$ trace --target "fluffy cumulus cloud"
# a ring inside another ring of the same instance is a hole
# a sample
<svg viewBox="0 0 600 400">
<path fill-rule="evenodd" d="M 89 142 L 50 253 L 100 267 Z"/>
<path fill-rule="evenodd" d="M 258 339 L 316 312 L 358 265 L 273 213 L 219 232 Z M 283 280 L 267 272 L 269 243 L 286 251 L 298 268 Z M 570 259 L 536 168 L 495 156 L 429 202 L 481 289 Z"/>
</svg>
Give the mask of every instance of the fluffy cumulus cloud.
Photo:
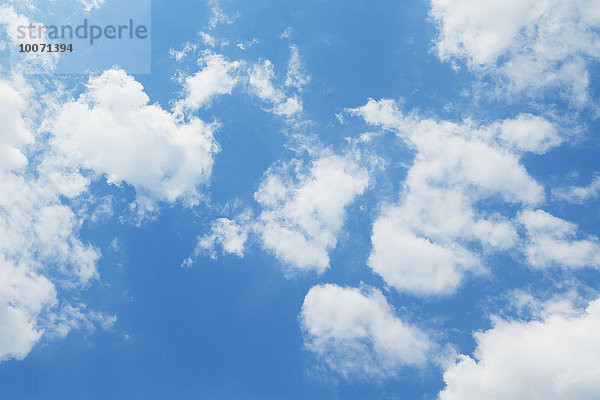
<svg viewBox="0 0 600 400">
<path fill-rule="evenodd" d="M 214 125 L 207 124 L 194 116 L 184 123 L 156 104 L 150 104 L 141 84 L 121 70 L 108 70 L 98 76 L 90 78 L 87 89 L 78 99 L 66 103 L 61 106 L 51 124 L 52 145 L 58 154 L 74 166 L 94 171 L 98 175 L 105 175 L 108 182 L 118 185 L 125 182 L 136 188 L 138 206 L 143 210 L 154 210 L 156 202 L 162 201 L 171 203 L 177 200 L 194 202 L 198 195 L 197 187 L 209 179 L 213 164 L 213 155 L 220 150 L 213 137 Z"/>
<path fill-rule="evenodd" d="M 346 288 L 329 284 L 313 287 L 305 297 L 300 317 L 305 336 L 305 346 L 329 369 L 347 378 L 351 377 L 372 378 L 379 379 L 395 375 L 404 367 L 421 367 L 427 364 L 429 352 L 433 346 L 427 334 L 418 328 L 403 321 L 398 317 L 381 292 L 371 288 Z"/>
<path fill-rule="evenodd" d="M 542 210 L 533 211 L 529 210 L 520 213 L 518 219 L 525 229 L 528 239 L 525 249 L 525 254 L 529 263 L 535 267 L 546 267 L 555 265 L 574 268 L 589 267 L 600 267 L 600 241 L 596 236 L 581 240 L 576 240 L 577 225 L 558 218 Z"/>
<path fill-rule="evenodd" d="M 178 114 L 182 114 L 186 111 L 195 111 L 209 104 L 215 96 L 230 94 L 237 83 L 239 79 L 238 72 L 241 66 L 241 62 L 237 61 L 228 61 L 222 55 L 210 53 L 206 53 L 200 59 L 201 70 L 192 75 L 183 78 L 184 94 L 184 98 L 176 103 L 174 111 Z"/>
<path fill-rule="evenodd" d="M 0 151 L 2 162 L 0 166 L 0 179 L 2 186 L 0 197 L 0 360 L 24 358 L 42 337 L 61 330 L 64 335 L 75 326 L 65 311 L 69 307 L 61 297 L 62 292 L 85 287 L 98 276 L 96 264 L 100 254 L 98 250 L 82 242 L 77 236 L 83 219 L 64 203 L 65 200 L 78 195 L 85 187 L 87 181 L 82 177 L 78 180 L 71 176 L 64 176 L 64 180 L 73 184 L 55 185 L 53 178 L 59 177 L 63 171 L 43 168 L 31 172 L 32 166 L 26 155 L 25 146 L 36 141 L 31 126 L 34 122 L 25 118 L 26 110 L 32 115 L 35 105 L 31 89 L 20 79 L 10 81 L 0 81 L 0 119 L 3 129 Z M 82 305 L 79 309 L 79 319 L 89 321 L 89 312 Z M 98 319 L 103 319 L 102 314 L 97 314 Z"/>
<path fill-rule="evenodd" d="M 328 251 L 336 246 L 337 238 L 345 219 L 345 208 L 353 202 L 356 197 L 363 193 L 369 183 L 369 172 L 352 156 L 341 156 L 325 152 L 307 167 L 295 162 L 268 171 L 255 196 L 263 210 L 259 216 L 255 229 L 261 237 L 263 247 L 271 252 L 286 265 L 294 270 L 314 270 L 322 272 L 329 267 L 329 258 Z"/>
<path fill-rule="evenodd" d="M 538 154 L 544 154 L 561 144 L 563 140 L 559 135 L 555 126 L 544 118 L 528 114 L 521 114 L 515 118 L 506 120 L 494 125 L 492 129 L 496 130 L 501 141 L 505 146 L 513 150 L 533 153 Z"/>
<path fill-rule="evenodd" d="M 458 123 L 404 116 L 392 100 L 370 101 L 365 106 L 348 111 L 364 118 L 366 122 L 396 132 L 415 153 L 415 158 L 409 169 L 399 204 L 385 207 L 383 212 L 374 222 L 372 239 L 373 249 L 368 262 L 370 267 L 396 289 L 421 295 L 451 293 L 459 286 L 466 272 L 480 273 L 484 271 L 482 259 L 471 249 L 475 246 L 490 251 L 503 250 L 513 247 L 517 242 L 518 234 L 513 222 L 501 214 L 482 210 L 476 203 L 486 199 L 500 199 L 506 203 L 520 205 L 537 204 L 544 200 L 544 188 L 530 177 L 518 158 L 524 152 L 543 153 L 560 144 L 561 140 L 555 127 L 545 119 L 526 114 L 485 126 L 479 126 L 469 121 Z"/>
<path fill-rule="evenodd" d="M 0 81 L 0 124 L 3 128 L 3 133 L 0 139 L 0 166 L 1 170 L 19 169 L 24 167 L 29 162 L 20 149 L 25 145 L 33 142 L 33 136 L 26 127 L 24 119 L 21 117 L 22 111 L 26 106 L 25 101 L 17 90 L 13 86 L 9 81 Z"/>
<path fill-rule="evenodd" d="M 54 307 L 56 303 L 56 294 L 54 286 L 48 279 L 32 271 L 34 267 L 30 265 L 17 264 L 7 261 L 3 255 L 0 259 L 0 361 L 13 358 L 22 359 L 30 352 L 32 348 L 40 339 L 43 333 L 43 329 L 38 327 L 37 320 L 43 310 Z"/>
<path fill-rule="evenodd" d="M 586 400 L 598 398 L 600 394 L 600 372 L 597 361 L 600 354 L 600 343 L 597 339 L 597 333 L 600 329 L 600 301 L 596 300 L 590 303 L 585 310 L 561 309 L 546 314 L 544 318 L 527 322 L 495 319 L 493 329 L 475 334 L 477 345 L 473 358 L 462 354 L 455 364 L 450 365 L 444 372 L 446 387 L 439 395 L 440 400 L 510 399 L 555 400 L 561 399 Z"/>
<path fill-rule="evenodd" d="M 566 88 L 572 103 L 581 106 L 588 101 L 589 72 L 587 62 L 600 60 L 600 37 L 597 30 L 600 25 L 600 2 L 596 0 L 581 0 L 569 1 L 553 0 L 540 2 L 536 0 L 495 0 L 482 2 L 475 0 L 431 0 L 431 13 L 438 24 L 440 33 L 437 43 L 437 50 L 442 61 L 456 58 L 465 60 L 472 69 L 497 73 L 507 81 L 509 87 L 516 91 L 553 87 Z"/>
<path fill-rule="evenodd" d="M 404 210 L 398 207 L 389 210 L 378 217 L 374 223 L 372 237 L 373 248 L 368 263 L 372 270 L 383 277 L 388 284 L 401 291 L 422 295 L 433 294 L 444 294 L 455 290 L 463 280 L 464 274 L 468 271 L 478 271 L 482 268 L 480 261 L 477 256 L 454 242 L 442 243 L 417 234 L 405 226 L 402 216 Z"/>
</svg>

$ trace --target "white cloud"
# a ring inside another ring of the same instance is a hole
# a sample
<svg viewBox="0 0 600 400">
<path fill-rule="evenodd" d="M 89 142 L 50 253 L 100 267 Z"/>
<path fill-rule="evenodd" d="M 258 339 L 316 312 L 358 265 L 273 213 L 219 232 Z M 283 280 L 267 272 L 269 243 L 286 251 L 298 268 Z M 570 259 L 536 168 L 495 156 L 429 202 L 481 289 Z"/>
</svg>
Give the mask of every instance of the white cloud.
<svg viewBox="0 0 600 400">
<path fill-rule="evenodd" d="M 104 5 L 105 1 L 106 0 L 78 0 L 82 5 L 85 11 L 89 11 L 88 12 L 92 10 L 99 9 Z"/>
<path fill-rule="evenodd" d="M 600 369 L 598 369 L 598 359 L 600 355 L 600 343 L 597 339 L 597 333 L 600 329 L 600 299 L 590 303 L 584 311 L 568 310 L 561 309 L 547 314 L 543 319 L 527 322 L 501 320 L 496 318 L 492 329 L 476 333 L 477 346 L 473 357 L 462 355 L 455 364 L 449 366 L 443 374 L 447 386 L 439 395 L 440 400 L 481 400 L 529 399 L 550 400 L 568 399 L 573 400 L 596 399 L 600 394 Z"/>
<path fill-rule="evenodd" d="M 600 241 L 596 236 L 583 240 L 576 240 L 577 225 L 553 216 L 542 210 L 532 211 L 528 210 L 520 213 L 518 220 L 524 226 L 527 233 L 528 242 L 525 246 L 525 254 L 528 261 L 534 267 L 547 267 L 555 265 L 574 268 L 589 267 L 600 267 Z"/>
<path fill-rule="evenodd" d="M 113 328 L 117 320 L 115 316 L 87 310 L 86 304 L 76 304 L 75 306 L 68 304 L 63 307 L 59 313 L 52 316 L 52 321 L 51 330 L 47 335 L 55 336 L 59 338 L 64 338 L 72 330 L 85 330 L 92 333 L 98 325 L 105 330 L 109 330 Z"/>
<path fill-rule="evenodd" d="M 383 100 L 377 101 L 370 99 L 365 106 L 348 110 L 351 114 L 363 117 L 368 124 L 381 126 L 397 133 L 409 146 L 417 151 L 415 163 L 409 172 L 408 183 L 413 178 L 415 185 L 427 181 L 450 186 L 476 185 L 481 194 L 500 194 L 506 201 L 536 204 L 544 199 L 544 189 L 528 175 L 525 169 L 519 162 L 518 156 L 497 143 L 497 138 L 489 132 L 499 131 L 501 139 L 509 138 L 523 150 L 528 146 L 538 146 L 533 148 L 538 154 L 544 148 L 551 148 L 545 142 L 546 133 L 538 144 L 535 140 L 531 144 L 524 139 L 517 138 L 523 133 L 514 132 L 514 126 L 538 129 L 542 121 L 521 115 L 515 119 L 509 119 L 491 126 L 478 126 L 467 120 L 461 124 L 445 121 L 439 121 L 411 116 L 405 117 L 392 100 Z"/>
<path fill-rule="evenodd" d="M 582 187 L 577 187 L 573 186 L 568 188 L 556 189 L 552 192 L 554 197 L 560 200 L 564 200 L 573 203 L 582 204 L 589 200 L 592 200 L 598 198 L 600 194 L 600 177 L 598 176 L 592 180 L 588 186 Z"/>
<path fill-rule="evenodd" d="M 306 296 L 302 307 L 301 318 L 302 327 L 305 334 L 305 346 L 329 369 L 346 378 L 359 377 L 380 379 L 396 375 L 405 367 L 421 367 L 427 364 L 428 353 L 433 346 L 425 332 L 399 319 L 380 291 L 370 288 L 354 289 L 329 284 L 312 287 Z"/>
<path fill-rule="evenodd" d="M 89 221 L 96 223 L 106 220 L 110 218 L 114 215 L 114 207 L 113 209 L 114 201 L 114 196 L 108 195 L 97 199 L 94 203 L 92 207 L 89 211 L 90 215 L 89 217 Z"/>
<path fill-rule="evenodd" d="M 198 243 L 193 255 L 197 256 L 202 252 L 207 252 L 211 257 L 216 258 L 216 247 L 220 246 L 225 253 L 237 255 L 239 257 L 243 257 L 245 244 L 248 237 L 247 225 L 240 225 L 235 221 L 225 218 L 219 218 L 212 223 L 210 233 L 198 238 Z M 242 216 L 238 219 L 244 219 Z"/>
<path fill-rule="evenodd" d="M 516 155 L 484 141 L 469 136 L 473 131 L 472 127 L 424 120 L 415 125 L 410 139 L 419 151 L 407 179 L 408 186 L 428 185 L 428 182 L 433 182 L 437 185 L 447 187 L 464 187 L 472 184 L 481 196 L 499 194 L 508 202 L 518 202 L 534 204 L 541 202 L 544 198 L 543 187 L 530 177 Z"/>
<path fill-rule="evenodd" d="M 383 277 L 388 284 L 400 291 L 421 295 L 452 293 L 462 282 L 465 272 L 469 271 L 478 272 L 482 269 L 478 257 L 452 241 L 444 242 L 434 242 L 426 237 L 417 234 L 406 228 L 401 216 L 404 211 L 400 208 L 393 208 L 378 217 L 373 226 L 372 241 L 373 247 L 368 262 L 373 271 Z"/>
<path fill-rule="evenodd" d="M 276 115 L 284 116 L 289 118 L 301 112 L 303 108 L 301 99 L 295 95 L 294 97 L 290 97 L 286 98 L 284 102 L 282 102 L 274 106 L 270 111 Z"/>
<path fill-rule="evenodd" d="M 233 16 L 228 15 L 220 6 L 220 1 L 216 0 L 209 0 L 208 5 L 210 9 L 212 14 L 209 23 L 209 27 L 212 31 L 219 26 L 225 24 L 229 25 L 233 23 L 239 16 L 239 11 Z"/>
<path fill-rule="evenodd" d="M 63 203 L 81 192 L 88 185 L 85 178 L 76 179 L 71 172 L 55 168 L 53 164 L 30 165 L 26 155 L 26 145 L 32 144 L 35 138 L 31 126 L 38 106 L 35 102 L 38 97 L 26 83 L 16 76 L 17 81 L 0 81 L 0 119 L 4 128 L 3 139 L 0 143 L 0 154 L 5 155 L 4 161 L 0 166 L 0 180 L 2 187 L 0 194 L 0 361 L 14 358 L 23 359 L 41 339 L 57 328 L 55 321 L 58 317 L 70 322 L 70 317 L 61 314 L 67 305 L 62 298 L 65 292 L 76 291 L 86 287 L 90 282 L 98 277 L 96 263 L 100 256 L 99 251 L 79 239 L 78 234 L 83 218 Z M 88 315 L 89 311 L 81 306 L 80 311 L 81 316 Z M 68 181 L 62 185 L 55 185 L 56 180 Z M 25 113 L 33 120 L 25 120 Z M 61 330 L 66 334 L 70 328 L 65 328 Z"/>
<path fill-rule="evenodd" d="M 14 143 L 0 143 L 0 153 L 6 153 L 8 148 L 15 157 L 16 163 L 7 163 L 0 171 L 3 193 L 0 198 L 0 250 L 7 262 L 20 261 L 30 263 L 35 256 L 53 262 L 64 268 L 73 267 L 72 274 L 82 283 L 86 283 L 97 276 L 95 263 L 99 255 L 97 251 L 81 243 L 75 235 L 82 223 L 72 210 L 61 203 L 60 196 L 72 197 L 73 193 L 61 190 L 47 177 L 61 172 L 43 168 L 39 172 L 37 178 L 26 172 L 25 168 L 28 164 L 27 157 L 23 154 L 23 145 L 32 142 L 34 137 L 28 130 L 23 115 L 30 107 L 28 101 L 7 81 L 0 81 L 0 103 L 7 93 L 14 103 L 6 109 L 12 112 L 12 120 L 6 126 L 17 130 L 17 136 L 8 131 L 6 137 L 14 136 L 28 138 L 15 147 Z"/>
<path fill-rule="evenodd" d="M 23 359 L 40 339 L 43 333 L 42 329 L 37 327 L 37 319 L 43 310 L 53 307 L 56 303 L 56 294 L 54 286 L 48 279 L 32 271 L 30 266 L 22 265 L 15 265 L 5 260 L 4 256 L 0 256 L 0 362 L 11 358 Z"/>
<path fill-rule="evenodd" d="M 214 97 L 231 93 L 238 81 L 237 73 L 242 64 L 238 61 L 231 62 L 225 59 L 222 55 L 210 53 L 206 53 L 200 58 L 199 63 L 203 66 L 201 70 L 192 75 L 183 78 L 184 98 L 175 104 L 175 113 L 179 115 L 184 113 L 184 111 L 195 111 L 210 104 Z"/>
<path fill-rule="evenodd" d="M 148 105 L 149 100 L 141 84 L 121 70 L 109 70 L 98 76 L 90 78 L 86 91 L 76 100 L 68 102 L 60 107 L 50 129 L 53 136 L 51 143 L 57 153 L 64 157 L 73 166 L 92 170 L 99 175 L 105 175 L 108 182 L 119 185 L 124 181 L 136 188 L 138 206 L 143 210 L 153 210 L 157 201 L 173 202 L 177 200 L 194 201 L 198 195 L 196 187 L 207 182 L 211 173 L 214 154 L 220 150 L 213 138 L 214 127 L 192 117 L 185 123 L 177 120 L 175 116 L 155 104 Z"/>
<path fill-rule="evenodd" d="M 287 75 L 285 83 L 286 86 L 301 89 L 310 82 L 310 76 L 308 76 L 304 70 L 297 46 L 291 44 L 290 49 L 291 56 L 288 65 Z"/>
<path fill-rule="evenodd" d="M 292 30 L 292 28 L 290 27 L 286 27 L 282 32 L 280 35 L 280 39 L 287 39 L 290 37 Z"/>
<path fill-rule="evenodd" d="M 465 60 L 471 69 L 498 74 L 507 81 L 509 89 L 516 92 L 551 87 L 567 88 L 569 99 L 577 106 L 584 105 L 589 99 L 588 93 L 589 77 L 587 62 L 600 60 L 600 36 L 597 31 L 600 24 L 600 2 L 596 0 L 577 0 L 571 1 L 551 0 L 542 2 L 535 0 L 495 0 L 482 2 L 475 0 L 431 0 L 431 14 L 438 24 L 440 34 L 437 43 L 438 54 L 443 61 L 457 58 Z"/>
<path fill-rule="evenodd" d="M 185 44 L 181 50 L 176 50 L 172 47 L 169 51 L 169 55 L 175 59 L 176 61 L 180 61 L 189 54 L 196 51 L 198 47 L 196 44 L 191 43 L 187 42 L 189 43 L 185 43 Z"/>
<path fill-rule="evenodd" d="M 521 114 L 516 118 L 503 121 L 496 126 L 499 131 L 499 138 L 508 146 L 520 151 L 530 152 L 538 154 L 544 154 L 562 143 L 562 139 L 558 134 L 555 126 L 543 118 L 529 114 Z"/>
<path fill-rule="evenodd" d="M 241 43 L 237 43 L 236 46 L 237 47 L 241 50 L 247 50 L 247 49 L 252 47 L 256 44 L 260 42 L 259 41 L 257 38 L 252 38 L 254 39 Z"/>
<path fill-rule="evenodd" d="M 518 239 L 517 231 L 508 218 L 497 213 L 480 210 L 477 203 L 486 199 L 499 197 L 510 204 L 537 204 L 544 200 L 544 188 L 530 177 L 520 162 L 519 155 L 523 151 L 545 152 L 560 142 L 553 126 L 546 120 L 528 115 L 523 115 L 486 126 L 479 126 L 468 120 L 461 123 L 423 119 L 416 116 L 404 116 L 393 100 L 369 101 L 365 106 L 347 111 L 364 118 L 366 122 L 395 132 L 416 154 L 407 174 L 399 205 L 385 207 L 384 212 L 374 221 L 372 240 L 373 247 L 368 265 L 389 284 L 398 290 L 420 295 L 451 293 L 459 286 L 467 272 L 481 273 L 485 271 L 483 262 L 470 248 L 476 245 L 487 251 L 505 250 L 514 246 Z M 527 138 L 527 128 L 532 130 L 534 138 Z"/>
<path fill-rule="evenodd" d="M 27 165 L 28 161 L 20 149 L 25 145 L 33 142 L 33 136 L 28 130 L 26 126 L 26 122 L 21 115 L 21 111 L 26 108 L 25 101 L 16 89 L 6 81 L 0 81 L 0 124 L 3 128 L 3 133 L 0 137 L 0 169 L 8 170 L 15 169 L 21 169 Z"/>
<path fill-rule="evenodd" d="M 528 318 L 545 319 L 553 315 L 576 316 L 578 312 L 578 309 L 585 308 L 588 303 L 576 290 L 571 290 L 564 293 L 555 294 L 548 299 L 542 300 L 525 291 L 517 289 L 509 292 L 508 297 L 512 306 L 516 309 L 518 315 Z"/>
<path fill-rule="evenodd" d="M 275 88 L 272 81 L 275 79 L 274 66 L 270 60 L 263 60 L 262 63 L 257 63 L 251 68 L 249 76 L 249 82 L 257 97 L 263 100 L 275 103 L 280 103 L 284 101 L 286 95 L 280 90 Z"/>
<path fill-rule="evenodd" d="M 369 99 L 365 105 L 355 109 L 347 109 L 346 111 L 353 115 L 359 116 L 365 120 L 369 125 L 380 126 L 385 129 L 395 132 L 406 128 L 408 122 L 405 118 L 402 112 L 398 107 L 396 101 L 389 99 L 382 99 L 378 101 L 373 99 Z"/>
<path fill-rule="evenodd" d="M 273 63 L 269 60 L 264 60 L 249 65 L 244 60 L 229 61 L 225 56 L 208 51 L 204 51 L 199 59 L 200 70 L 194 74 L 180 78 L 183 88 L 183 97 L 174 104 L 174 113 L 177 117 L 181 117 L 186 113 L 194 112 L 211 104 L 214 98 L 218 96 L 231 94 L 234 88 L 243 80 L 244 88 L 248 93 L 257 97 L 267 105 L 266 111 L 288 118 L 292 118 L 303 111 L 302 101 L 297 93 L 288 93 L 288 91 L 299 92 L 311 79 L 305 72 L 296 46 L 290 46 L 291 54 L 286 77 L 284 84 L 278 86 Z M 187 43 L 183 50 L 179 51 L 171 49 L 171 55 L 179 60 L 196 48 Z M 237 44 L 242 51 L 258 41 L 254 38 L 251 42 Z M 201 32 L 205 41 L 213 46 L 214 39 L 210 35 Z"/>
<path fill-rule="evenodd" d="M 257 200 L 263 208 L 255 228 L 261 236 L 263 245 L 285 264 L 295 270 L 307 270 L 312 269 L 322 272 L 330 266 L 328 252 L 337 245 L 337 237 L 343 225 L 345 217 L 345 208 L 353 202 L 356 197 L 363 193 L 369 182 L 369 173 L 350 156 L 343 157 L 325 152 L 307 168 L 293 162 L 280 169 L 270 169 L 255 196 Z"/>
<path fill-rule="evenodd" d="M 206 32 L 200 31 L 199 34 L 203 41 L 205 45 L 212 47 L 215 47 L 216 45 L 216 41 L 215 37 Z"/>
<path fill-rule="evenodd" d="M 251 92 L 271 107 L 268 111 L 272 112 L 277 115 L 282 115 L 289 118 L 302 111 L 302 102 L 296 95 L 288 97 L 282 89 L 275 87 L 273 82 L 275 78 L 274 67 L 270 60 L 265 60 L 252 66 L 249 72 L 249 77 L 248 81 Z"/>
</svg>

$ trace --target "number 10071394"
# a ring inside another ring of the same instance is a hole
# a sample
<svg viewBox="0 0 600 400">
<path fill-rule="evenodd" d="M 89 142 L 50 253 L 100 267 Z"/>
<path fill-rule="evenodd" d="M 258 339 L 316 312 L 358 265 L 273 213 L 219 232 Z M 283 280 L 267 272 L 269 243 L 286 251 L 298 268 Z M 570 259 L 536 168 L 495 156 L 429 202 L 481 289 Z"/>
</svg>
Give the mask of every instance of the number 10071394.
<svg viewBox="0 0 600 400">
<path fill-rule="evenodd" d="M 45 52 L 50 53 L 56 52 L 58 53 L 69 52 L 73 52 L 73 44 L 19 44 L 19 52 L 24 53 L 41 53 Z"/>
</svg>

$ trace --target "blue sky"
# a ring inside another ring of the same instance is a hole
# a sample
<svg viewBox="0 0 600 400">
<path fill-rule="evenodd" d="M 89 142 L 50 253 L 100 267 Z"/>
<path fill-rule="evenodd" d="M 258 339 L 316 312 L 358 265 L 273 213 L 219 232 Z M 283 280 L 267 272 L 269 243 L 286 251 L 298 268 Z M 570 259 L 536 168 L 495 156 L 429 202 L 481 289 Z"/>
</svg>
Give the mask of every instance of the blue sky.
<svg viewBox="0 0 600 400">
<path fill-rule="evenodd" d="M 600 275 L 598 98 L 600 2 L 594 1 L 380 1 L 351 4 L 340 1 L 163 1 L 63 0 L 7 0 L 0 9 L 0 85 L 0 399 L 507 399 L 590 399 L 599 397 Z M 93 47 L 75 39 L 74 54 L 17 54 L 18 44 L 33 43 L 14 34 L 20 24 L 79 23 L 83 18 L 103 26 L 133 19 L 152 29 L 146 40 L 99 40 Z"/>
</svg>

